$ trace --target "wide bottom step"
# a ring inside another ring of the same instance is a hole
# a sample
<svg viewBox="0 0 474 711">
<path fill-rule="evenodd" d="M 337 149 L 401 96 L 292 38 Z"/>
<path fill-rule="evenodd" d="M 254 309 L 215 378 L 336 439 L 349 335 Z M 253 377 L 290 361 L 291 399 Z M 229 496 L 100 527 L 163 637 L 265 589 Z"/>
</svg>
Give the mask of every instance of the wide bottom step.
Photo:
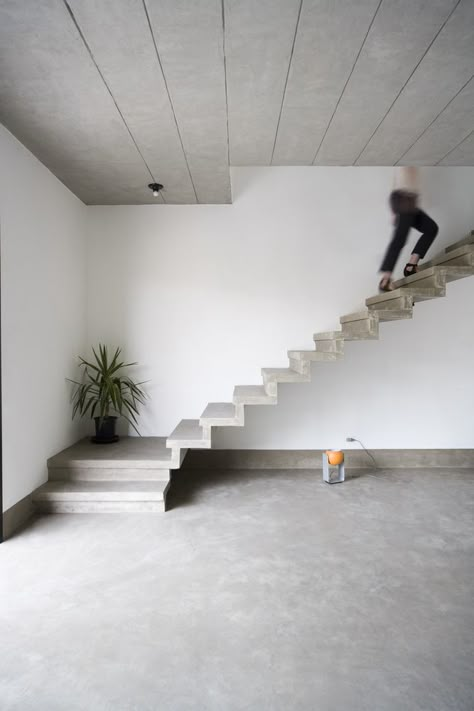
<svg viewBox="0 0 474 711">
<path fill-rule="evenodd" d="M 48 513 L 98 513 L 163 511 L 165 507 L 165 498 L 170 481 L 49 481 L 34 492 L 33 501 L 36 509 L 41 512 Z"/>
</svg>

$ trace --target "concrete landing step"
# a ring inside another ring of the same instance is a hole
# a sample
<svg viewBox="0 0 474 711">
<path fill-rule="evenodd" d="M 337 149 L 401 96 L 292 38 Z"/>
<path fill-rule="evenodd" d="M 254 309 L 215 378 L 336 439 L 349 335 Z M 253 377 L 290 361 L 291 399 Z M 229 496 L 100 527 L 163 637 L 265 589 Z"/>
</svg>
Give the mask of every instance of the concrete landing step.
<svg viewBox="0 0 474 711">
<path fill-rule="evenodd" d="M 55 481 L 48 482 L 35 491 L 33 495 L 33 501 L 35 508 L 41 512 L 60 513 L 132 512 L 164 511 L 166 494 L 170 481 L 153 482 L 149 481 L 121 482 L 98 481 L 84 482 L 69 482 Z"/>
<path fill-rule="evenodd" d="M 263 405 L 268 405 L 277 404 L 277 397 L 274 395 L 269 395 L 263 386 L 249 385 L 239 385 L 234 388 L 233 401 L 236 404 Z"/>
<path fill-rule="evenodd" d="M 453 251 L 458 248 L 464 245 L 469 244 L 474 244 L 474 229 L 470 233 L 460 240 L 446 247 L 446 253 Z"/>
<path fill-rule="evenodd" d="M 289 358 L 298 361 L 298 360 L 307 361 L 334 361 L 342 358 L 342 353 L 335 351 L 298 350 L 289 350 L 287 353 Z"/>
<path fill-rule="evenodd" d="M 233 403 L 218 402 L 216 403 L 209 403 L 203 412 L 199 421 L 202 426 L 244 426 L 244 421 L 243 410 L 242 406 L 237 405 Z"/>
<path fill-rule="evenodd" d="M 209 428 L 200 426 L 199 420 L 185 419 L 180 422 L 167 439 L 167 447 L 174 448 L 210 448 L 211 445 Z"/>
<path fill-rule="evenodd" d="M 47 461 L 48 469 L 113 469 L 162 469 L 179 468 L 180 462 L 173 466 L 172 451 L 166 447 L 166 437 L 140 437 L 121 437 L 117 443 L 103 445 L 91 443 L 90 438 L 85 438 L 58 453 Z"/>
</svg>

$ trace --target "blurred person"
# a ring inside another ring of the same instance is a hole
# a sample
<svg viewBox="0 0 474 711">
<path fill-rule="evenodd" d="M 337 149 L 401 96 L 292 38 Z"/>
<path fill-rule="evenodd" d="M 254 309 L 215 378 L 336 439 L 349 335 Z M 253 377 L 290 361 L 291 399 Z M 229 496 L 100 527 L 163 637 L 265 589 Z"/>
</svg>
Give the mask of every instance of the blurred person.
<svg viewBox="0 0 474 711">
<path fill-rule="evenodd" d="M 404 277 L 417 273 L 419 260 L 425 257 L 438 232 L 438 225 L 418 205 L 420 191 L 419 186 L 419 170 L 414 167 L 401 167 L 396 170 L 394 190 L 390 194 L 389 201 L 394 217 L 394 223 L 395 227 L 392 239 L 387 249 L 380 269 L 381 275 L 379 286 L 379 292 L 387 292 L 393 290 L 392 274 L 399 256 L 406 243 L 410 229 L 414 228 L 421 234 L 404 269 Z"/>
</svg>

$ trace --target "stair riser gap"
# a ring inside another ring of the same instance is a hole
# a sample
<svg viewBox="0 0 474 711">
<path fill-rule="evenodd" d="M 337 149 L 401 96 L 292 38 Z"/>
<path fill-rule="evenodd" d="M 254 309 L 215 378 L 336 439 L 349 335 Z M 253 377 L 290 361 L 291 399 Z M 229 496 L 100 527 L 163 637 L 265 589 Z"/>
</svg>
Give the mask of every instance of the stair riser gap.
<svg viewBox="0 0 474 711">
<path fill-rule="evenodd" d="M 170 470 L 162 469 L 126 469 L 120 468 L 116 469 L 94 468 L 86 467 L 88 468 L 51 468 L 48 472 L 48 479 L 51 481 L 153 481 L 168 481 L 170 477 Z"/>
<path fill-rule="evenodd" d="M 35 508 L 38 512 L 52 514 L 56 513 L 71 514 L 120 513 L 161 513 L 165 511 L 165 501 L 137 501 L 133 502 L 113 501 L 95 502 L 87 501 L 79 502 L 56 501 L 54 502 L 39 502 L 35 504 Z"/>
</svg>

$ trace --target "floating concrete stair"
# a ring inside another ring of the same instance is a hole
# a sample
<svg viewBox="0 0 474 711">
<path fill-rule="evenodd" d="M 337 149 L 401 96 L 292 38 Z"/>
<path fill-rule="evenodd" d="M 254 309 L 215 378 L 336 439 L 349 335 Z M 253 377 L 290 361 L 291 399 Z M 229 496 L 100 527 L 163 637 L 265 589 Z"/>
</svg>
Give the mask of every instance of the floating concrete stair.
<svg viewBox="0 0 474 711">
<path fill-rule="evenodd" d="M 309 361 L 313 362 L 318 361 L 320 362 L 325 361 L 333 361 L 342 358 L 342 352 L 338 351 L 329 351 L 307 350 L 291 350 L 287 352 L 290 360 L 299 361 Z"/>
<path fill-rule="evenodd" d="M 264 387 L 265 386 L 247 385 L 242 385 L 234 387 L 233 402 L 236 404 L 251 405 L 270 405 L 277 404 L 277 399 L 276 395 L 269 395 Z"/>
<path fill-rule="evenodd" d="M 226 403 L 218 403 L 209 403 L 200 417 L 200 425 L 205 427 L 228 426 L 244 426 L 244 407 L 242 404 Z"/>
<path fill-rule="evenodd" d="M 474 274 L 474 231 L 421 266 L 417 273 L 396 282 L 394 291 L 375 295 L 367 299 L 365 309 L 340 317 L 341 330 L 314 333 L 315 350 L 292 349 L 287 352 L 290 367 L 262 368 L 262 384 L 238 385 L 234 389 L 232 402 L 214 402 L 207 405 L 199 419 L 181 421 L 168 438 L 125 438 L 118 444 L 101 446 L 93 445 L 84 440 L 48 461 L 49 482 L 34 493 L 35 505 L 43 512 L 71 512 L 164 511 L 171 470 L 179 468 L 188 448 L 211 448 L 212 427 L 244 426 L 245 406 L 277 404 L 279 383 L 307 383 L 311 377 L 311 363 L 338 361 L 344 357 L 344 341 L 372 340 L 379 339 L 379 323 L 412 318 L 414 304 L 419 301 L 445 297 L 447 283 Z"/>
<path fill-rule="evenodd" d="M 51 513 L 104 513 L 129 512 L 157 512 L 165 510 L 165 500 L 166 492 L 169 486 L 169 481 L 136 481 L 132 482 L 114 481 L 49 481 L 34 492 L 33 500 L 36 507 L 40 512 Z"/>
<path fill-rule="evenodd" d="M 448 246 L 444 251 L 447 253 L 451 252 L 457 249 L 462 246 L 469 244 L 474 244 L 474 230 L 471 230 L 470 233 L 460 240 Z"/>
<path fill-rule="evenodd" d="M 174 450 L 178 450 L 182 448 L 210 448 L 211 444 L 210 439 L 210 427 L 206 426 L 201 426 L 199 420 L 186 419 L 181 421 L 166 440 L 166 446 Z"/>
<path fill-rule="evenodd" d="M 378 331 L 379 319 L 375 312 L 370 311 L 368 309 L 361 311 L 346 315 L 341 317 L 340 321 L 342 328 L 344 339 L 349 341 L 356 340 L 371 340 L 378 339 Z"/>
</svg>

